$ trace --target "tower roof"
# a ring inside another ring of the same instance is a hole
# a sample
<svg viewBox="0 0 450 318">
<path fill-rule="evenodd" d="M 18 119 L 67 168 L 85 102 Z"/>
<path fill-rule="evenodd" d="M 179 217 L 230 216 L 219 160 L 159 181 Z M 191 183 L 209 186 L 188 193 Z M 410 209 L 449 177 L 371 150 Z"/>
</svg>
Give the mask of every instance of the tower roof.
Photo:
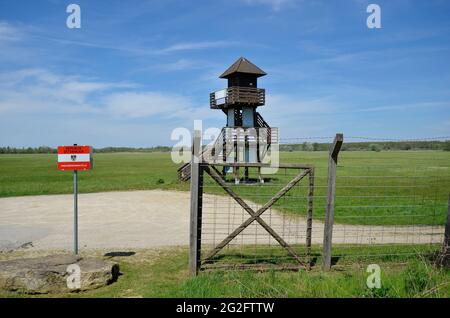
<svg viewBox="0 0 450 318">
<path fill-rule="evenodd" d="M 220 78 L 227 78 L 231 75 L 235 73 L 255 74 L 258 78 L 259 77 L 267 75 L 268 74 L 245 58 L 244 57 L 240 57 L 237 61 L 232 64 L 221 76 L 220 74 Z"/>
</svg>

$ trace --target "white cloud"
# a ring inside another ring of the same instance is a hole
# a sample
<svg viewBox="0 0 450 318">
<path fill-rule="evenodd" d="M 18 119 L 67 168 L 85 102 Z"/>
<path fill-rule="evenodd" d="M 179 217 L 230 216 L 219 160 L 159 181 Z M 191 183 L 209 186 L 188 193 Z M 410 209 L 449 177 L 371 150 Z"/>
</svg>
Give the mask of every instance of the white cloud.
<svg viewBox="0 0 450 318">
<path fill-rule="evenodd" d="M 217 117 L 216 114 L 209 109 L 208 105 L 197 105 L 188 97 L 175 94 L 170 94 L 159 92 L 120 92 L 108 95 L 101 101 L 104 106 L 104 112 L 116 118 L 126 118 L 130 119 L 156 117 L 163 119 L 191 121 L 197 119 L 205 119 Z"/>
<path fill-rule="evenodd" d="M 0 21 L 0 43 L 2 42 L 13 41 L 17 41 L 21 39 L 22 37 L 22 32 L 17 28 L 13 26 L 6 22 Z"/>
<path fill-rule="evenodd" d="M 157 66 L 159 69 L 167 71 L 177 71 L 195 68 L 196 67 L 196 63 L 190 60 L 186 59 L 179 59 L 177 61 L 165 64 L 161 64 Z"/>
<path fill-rule="evenodd" d="M 131 83 L 110 83 L 96 81 L 79 77 L 59 75 L 44 69 L 26 69 L 0 75 L 0 114 L 70 114 L 74 113 L 99 114 L 103 116 L 128 120 L 153 117 L 176 119 L 198 119 L 212 117 L 211 112 L 206 104 L 199 107 L 189 97 L 161 92 L 147 91 L 137 91 L 138 86 Z"/>
<path fill-rule="evenodd" d="M 377 106 L 373 107 L 357 109 L 352 109 L 351 111 L 352 113 L 359 112 L 386 112 L 404 110 L 415 110 L 424 109 L 437 108 L 448 109 L 450 106 L 450 101 L 437 101 L 435 102 L 422 102 L 402 104 L 386 105 Z"/>
<path fill-rule="evenodd" d="M 114 93 L 105 97 L 103 101 L 106 107 L 106 111 L 114 116 L 132 118 L 138 118 L 164 114 L 169 115 L 174 113 L 182 109 L 186 106 L 186 100 L 179 96 L 173 95 L 165 95 L 161 93 L 153 92 L 125 92 L 121 93 Z"/>
<path fill-rule="evenodd" d="M 244 0 L 244 2 L 250 5 L 266 5 L 271 7 L 274 11 L 278 11 L 287 6 L 295 3 L 301 1 L 299 0 Z"/>
<path fill-rule="evenodd" d="M 159 55 L 187 51 L 214 49 L 243 45 L 239 42 L 230 40 L 202 41 L 190 41 L 174 43 L 164 47 L 152 47 L 145 45 L 138 45 L 135 41 L 128 43 L 122 43 L 122 45 L 118 45 L 114 42 L 105 43 L 104 39 L 86 39 L 76 40 L 57 37 L 47 31 L 35 27 L 30 25 L 22 25 L 16 26 L 4 21 L 0 21 L 0 44 L 3 45 L 20 42 L 26 38 L 29 40 L 33 39 L 41 41 L 48 41 L 63 45 L 69 45 L 118 51 L 134 55 Z"/>
<path fill-rule="evenodd" d="M 0 113 L 10 112 L 21 113 L 51 112 L 58 113 L 93 112 L 98 111 L 87 102 L 93 93 L 104 93 L 114 89 L 123 89 L 133 87 L 133 85 L 128 83 L 110 83 L 102 82 L 71 76 L 59 75 L 44 69 L 25 69 L 17 71 L 4 73 L 0 76 Z"/>
<path fill-rule="evenodd" d="M 177 60 L 164 63 L 159 63 L 157 64 L 153 63 L 147 67 L 140 67 L 138 71 L 141 72 L 146 72 L 150 70 L 154 71 L 167 72 L 179 71 L 195 69 L 203 68 L 210 63 L 201 63 L 198 61 L 196 61 L 189 59 L 182 58 Z"/>
<path fill-rule="evenodd" d="M 239 44 L 239 42 L 231 41 L 203 41 L 199 42 L 184 42 L 175 44 L 163 49 L 157 50 L 158 53 L 169 53 L 181 51 L 194 50 L 210 49 L 217 48 L 222 48 L 237 45 Z"/>
<path fill-rule="evenodd" d="M 33 146 L 44 144 L 55 145 L 67 143 L 91 143 L 97 146 L 120 145 L 134 146 L 167 145 L 171 144 L 170 137 L 171 130 L 178 126 L 182 126 L 191 129 L 193 119 L 223 118 L 218 112 L 211 111 L 207 105 L 197 106 L 190 97 L 162 92 L 143 91 L 140 86 L 129 83 L 109 83 L 79 76 L 68 76 L 43 69 L 25 69 L 0 74 L 0 145 Z"/>
<path fill-rule="evenodd" d="M 192 128 L 193 119 L 205 119 L 205 128 L 215 123 L 222 124 L 224 117 L 221 112 L 210 110 L 208 106 L 195 103 L 191 97 L 177 94 L 142 90 L 140 86 L 127 83 L 108 83 L 78 76 L 66 76 L 43 69 L 24 69 L 18 71 L 0 74 L 0 145 L 33 145 L 48 144 L 55 145 L 63 143 L 79 142 L 92 143 L 93 139 L 96 146 L 117 145 L 143 145 L 170 144 L 170 131 L 177 127 Z"/>
<path fill-rule="evenodd" d="M 239 45 L 242 43 L 235 41 L 204 41 L 182 42 L 173 44 L 166 47 L 159 48 L 140 46 L 133 43 L 128 43 L 125 45 L 120 45 L 104 43 L 100 40 L 95 42 L 85 41 L 77 41 L 58 38 L 42 36 L 39 37 L 63 45 L 71 45 L 119 51 L 134 55 L 158 55 L 174 53 L 184 51 L 203 50 L 230 47 Z"/>
<path fill-rule="evenodd" d="M 266 98 L 267 111 L 266 112 L 275 118 L 285 118 L 300 117 L 304 115 L 313 115 L 329 113 L 333 111 L 333 109 L 329 102 L 326 98 L 311 100 L 306 100 L 296 96 L 292 95 L 267 95 Z"/>
</svg>

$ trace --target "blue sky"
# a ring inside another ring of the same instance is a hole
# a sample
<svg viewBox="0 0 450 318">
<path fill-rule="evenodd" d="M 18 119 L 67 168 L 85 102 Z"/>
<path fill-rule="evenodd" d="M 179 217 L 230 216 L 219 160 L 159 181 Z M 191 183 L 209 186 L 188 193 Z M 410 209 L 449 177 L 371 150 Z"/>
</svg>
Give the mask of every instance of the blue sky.
<svg viewBox="0 0 450 318">
<path fill-rule="evenodd" d="M 421 1 L 405 0 L 376 1 L 352 0 L 333 1 L 281 0 L 204 0 L 118 1 L 0 0 L 0 146 L 53 146 L 76 143 L 97 146 L 140 146 L 171 145 L 170 134 L 175 127 L 193 128 L 193 120 L 202 118 L 204 127 L 222 127 L 226 121 L 223 112 L 209 109 L 209 93 L 225 87 L 226 82 L 217 78 L 238 57 L 245 56 L 269 74 L 258 82 L 267 92 L 267 104 L 259 110 L 272 126 L 279 127 L 281 138 L 317 136 L 331 136 L 338 131 L 350 136 L 390 138 L 418 138 L 450 135 L 450 1 L 440 0 Z M 382 29 L 368 29 L 366 7 L 370 3 L 378 3 L 382 11 Z M 81 29 L 67 29 L 66 24 L 66 8 L 71 2 L 81 6 Z"/>
</svg>

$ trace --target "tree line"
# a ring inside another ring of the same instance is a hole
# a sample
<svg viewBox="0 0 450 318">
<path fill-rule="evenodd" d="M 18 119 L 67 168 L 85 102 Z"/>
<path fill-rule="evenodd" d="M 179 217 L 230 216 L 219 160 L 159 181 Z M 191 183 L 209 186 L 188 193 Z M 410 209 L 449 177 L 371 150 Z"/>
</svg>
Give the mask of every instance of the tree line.
<svg viewBox="0 0 450 318">
<path fill-rule="evenodd" d="M 437 150 L 450 151 L 450 140 L 445 141 L 399 141 L 377 142 L 344 142 L 341 151 L 388 151 L 401 150 L 405 151 L 412 150 Z M 160 152 L 170 152 L 173 148 L 166 146 L 156 146 L 154 147 L 142 147 L 138 148 L 132 147 L 114 147 L 94 148 L 94 153 L 107 153 L 130 152 L 139 152 L 143 153 Z M 279 146 L 280 150 L 289 152 L 296 151 L 329 151 L 330 143 L 305 142 L 300 144 L 282 144 Z M 14 147 L 0 147 L 0 154 L 44 154 L 57 153 L 57 149 L 46 146 L 42 146 L 38 147 L 24 147 L 20 148 Z"/>
<path fill-rule="evenodd" d="M 97 148 L 93 148 L 94 153 L 106 153 L 129 152 L 167 152 L 171 151 L 171 147 L 161 146 L 156 146 L 154 147 L 143 148 L 127 147 L 111 147 Z M 41 146 L 39 147 L 24 147 L 20 148 L 16 147 L 0 147 L 0 154 L 48 154 L 57 153 L 57 148 L 54 148 L 46 146 Z"/>
<path fill-rule="evenodd" d="M 391 151 L 400 150 L 404 151 L 413 150 L 437 150 L 450 151 L 450 140 L 445 141 L 396 141 L 374 142 L 344 142 L 340 151 Z M 286 144 L 280 145 L 280 151 L 328 151 L 330 147 L 330 143 L 304 142 L 301 144 Z"/>
</svg>

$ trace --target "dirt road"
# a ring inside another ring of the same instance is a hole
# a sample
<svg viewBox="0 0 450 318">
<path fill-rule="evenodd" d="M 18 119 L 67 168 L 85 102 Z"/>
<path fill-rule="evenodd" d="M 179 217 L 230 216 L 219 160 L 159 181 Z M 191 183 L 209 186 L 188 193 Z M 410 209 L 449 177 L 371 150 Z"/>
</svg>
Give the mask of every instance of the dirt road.
<svg viewBox="0 0 450 318">
<path fill-rule="evenodd" d="M 188 245 L 189 219 L 189 192 L 152 190 L 146 191 L 112 192 L 79 195 L 79 248 L 142 248 L 184 245 Z M 6 198 L 0 199 L 0 250 L 12 250 L 20 247 L 39 250 L 46 249 L 72 249 L 73 235 L 73 197 L 69 195 L 49 195 Z M 440 243 L 443 238 L 443 227 L 419 226 L 369 226 L 341 225 L 335 225 L 333 242 L 338 243 Z M 264 215 L 265 220 L 273 226 L 278 233 L 290 243 L 303 243 L 305 239 L 306 223 L 304 218 L 287 216 L 272 210 Z M 205 225 L 205 239 L 216 244 L 241 223 L 241 219 L 249 217 L 237 204 L 226 197 L 205 195 L 205 217 L 207 214 L 208 201 L 226 205 L 234 210 L 232 219 L 229 215 L 215 217 L 216 224 L 227 224 L 224 234 L 206 234 L 209 226 Z M 275 242 L 255 223 L 238 239 L 255 243 L 252 230 L 258 232 L 257 243 Z M 313 242 L 321 244 L 323 236 L 323 224 L 315 219 L 313 229 Z M 317 215 L 324 212 L 316 211 Z"/>
</svg>

